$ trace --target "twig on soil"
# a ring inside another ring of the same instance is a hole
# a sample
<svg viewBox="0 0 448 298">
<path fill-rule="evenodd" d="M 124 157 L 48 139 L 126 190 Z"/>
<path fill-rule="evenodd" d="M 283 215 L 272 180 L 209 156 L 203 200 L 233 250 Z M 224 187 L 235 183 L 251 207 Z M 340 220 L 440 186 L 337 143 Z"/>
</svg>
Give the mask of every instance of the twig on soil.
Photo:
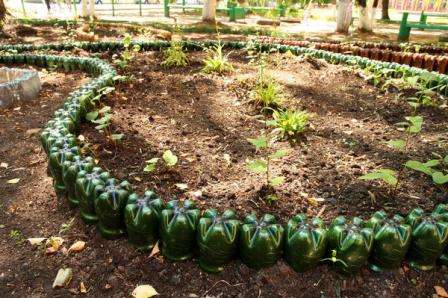
<svg viewBox="0 0 448 298">
<path fill-rule="evenodd" d="M 317 217 L 321 217 L 321 216 L 324 212 L 326 208 L 326 205 L 324 205 L 319 211 L 317 214 Z"/>
<path fill-rule="evenodd" d="M 256 202 L 251 199 L 250 202 L 252 202 L 258 209 L 259 207 L 259 206 Z"/>
<path fill-rule="evenodd" d="M 220 283 L 224 283 L 229 286 L 234 287 L 238 286 L 243 284 L 244 283 L 240 283 L 233 285 L 232 285 L 226 281 L 224 280 L 220 280 L 217 282 L 202 295 L 204 297 L 217 285 Z"/>
</svg>

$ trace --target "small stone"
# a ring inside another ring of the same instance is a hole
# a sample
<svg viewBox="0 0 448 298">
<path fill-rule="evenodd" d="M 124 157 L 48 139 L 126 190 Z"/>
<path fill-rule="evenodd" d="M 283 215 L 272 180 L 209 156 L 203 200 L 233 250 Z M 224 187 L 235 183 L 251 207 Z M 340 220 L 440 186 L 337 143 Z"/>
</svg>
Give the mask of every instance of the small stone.
<svg viewBox="0 0 448 298">
<path fill-rule="evenodd" d="M 173 275 L 170 280 L 170 283 L 173 285 L 178 285 L 182 282 L 181 281 L 180 275 L 176 274 L 177 275 Z"/>
</svg>

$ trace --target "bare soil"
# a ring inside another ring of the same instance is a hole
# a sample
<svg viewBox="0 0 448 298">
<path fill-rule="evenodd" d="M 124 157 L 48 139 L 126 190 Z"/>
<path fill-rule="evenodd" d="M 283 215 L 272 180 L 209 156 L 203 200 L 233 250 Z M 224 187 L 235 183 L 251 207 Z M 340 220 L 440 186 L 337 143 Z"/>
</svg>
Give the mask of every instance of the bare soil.
<svg viewBox="0 0 448 298">
<path fill-rule="evenodd" d="M 385 207 L 390 212 L 404 213 L 417 206 L 429 210 L 439 202 L 446 201 L 446 194 L 436 189 L 427 178 L 405 170 L 402 185 L 393 197 L 384 185 L 361 182 L 356 177 L 379 166 L 397 168 L 407 157 L 383 146 L 382 141 L 401 136 L 394 125 L 410 113 L 403 99 L 396 100 L 395 94 L 385 95 L 366 83 L 350 70 L 322 63 L 319 70 L 307 61 L 275 56 L 270 67 L 271 72 L 282 84 L 288 97 L 287 106 L 306 110 L 312 114 L 311 127 L 294 147 L 287 141 L 278 142 L 275 146 L 291 149 L 291 155 L 274 164 L 274 172 L 286 176 L 287 183 L 278 189 L 279 200 L 273 204 L 266 203 L 260 194 L 261 179 L 245 170 L 245 160 L 258 156 L 246 139 L 259 134 L 263 126 L 257 119 L 258 109 L 248 102 L 248 84 L 257 74 L 257 66 L 249 65 L 242 52 L 235 52 L 230 55 L 236 71 L 226 77 L 200 74 L 202 53 L 189 54 L 191 64 L 187 68 L 167 70 L 159 66 L 161 53 L 141 53 L 125 72 L 134 75 L 135 81 L 121 84 L 104 102 L 114 110 L 112 131 L 126 134 L 122 143 L 116 146 L 86 123 L 81 130 L 100 164 L 119 178 L 131 181 L 139 192 L 147 188 L 155 189 L 167 200 L 174 195 L 182 197 L 191 195 L 179 190 L 174 183 L 188 183 L 190 193 L 199 190 L 203 193 L 197 200 L 201 208 L 214 207 L 220 209 L 235 208 L 240 216 L 249 212 L 270 212 L 283 222 L 298 211 L 313 215 L 321 212 L 326 222 L 338 214 L 367 218 L 373 211 Z M 108 241 L 101 238 L 95 228 L 84 225 L 75 210 L 70 209 L 65 201 L 58 201 L 46 172 L 46 159 L 39 142 L 37 128 L 42 128 L 69 92 L 87 80 L 80 74 L 52 73 L 44 76 L 44 87 L 38 99 L 0 111 L 0 162 L 8 164 L 0 169 L 0 244 L 0 297 L 65 297 L 80 294 L 79 282 L 86 284 L 88 297 L 126 297 L 139 284 L 151 284 L 162 296 L 183 297 L 425 297 L 431 296 L 436 285 L 447 288 L 448 272 L 443 266 L 429 272 L 416 272 L 404 264 L 398 271 L 374 273 L 365 268 L 356 276 L 341 276 L 325 265 L 303 274 L 296 274 L 282 261 L 270 268 L 254 272 L 239 261 L 229 264 L 221 275 L 213 275 L 202 273 L 193 260 L 182 263 L 170 263 L 159 255 L 153 256 L 135 251 L 124 239 Z M 422 135 L 414 140 L 410 158 L 425 159 L 430 152 L 446 153 L 446 110 L 428 108 L 421 111 L 425 121 Z M 79 253 L 48 255 L 24 241 L 28 237 L 58 236 L 63 237 L 66 248 L 77 240 L 87 241 L 86 249 Z M 168 148 L 179 156 L 180 164 L 170 171 L 161 168 L 148 175 L 142 171 L 146 160 L 159 155 Z M 65 288 L 53 290 L 51 286 L 58 269 L 69 266 L 75 272 L 71 283 Z M 6 183 L 12 178 L 21 178 L 17 184 Z M 230 166 L 225 159 L 224 154 L 231 155 Z M 375 194 L 375 201 L 368 194 L 368 190 Z M 67 230 L 61 228 L 72 220 Z"/>
</svg>

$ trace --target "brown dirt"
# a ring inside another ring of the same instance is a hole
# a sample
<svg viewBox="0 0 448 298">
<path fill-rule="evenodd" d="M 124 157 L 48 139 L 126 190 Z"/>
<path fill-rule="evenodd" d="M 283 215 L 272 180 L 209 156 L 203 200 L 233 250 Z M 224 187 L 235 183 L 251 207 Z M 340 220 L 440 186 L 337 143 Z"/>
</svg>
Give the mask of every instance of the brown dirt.
<svg viewBox="0 0 448 298">
<path fill-rule="evenodd" d="M 366 216 L 384 204 L 394 210 L 407 211 L 417 204 L 429 209 L 442 199 L 427 179 L 406 171 L 406 181 L 395 198 L 386 200 L 378 193 L 387 193 L 386 189 L 359 182 L 356 177 L 377 165 L 397 167 L 405 157 L 384 149 L 380 141 L 400 135 L 392 125 L 408 113 L 404 101 L 395 101 L 393 95 L 383 96 L 348 70 L 325 64 L 318 72 L 308 62 L 278 58 L 272 72 L 282 82 L 289 97 L 288 106 L 303 108 L 314 114 L 311 128 L 289 157 L 276 164 L 274 171 L 287 176 L 287 183 L 279 189 L 280 200 L 271 207 L 258 197 L 259 181 L 244 169 L 244 159 L 256 156 L 246 138 L 256 136 L 262 127 L 255 119 L 256 109 L 244 102 L 246 90 L 240 80 L 256 74 L 256 68 L 247 64 L 240 53 L 232 53 L 232 60 L 238 71 L 227 77 L 199 75 L 201 53 L 191 55 L 192 65 L 186 69 L 165 70 L 158 66 L 159 54 L 144 53 L 128 69 L 137 78 L 133 83 L 119 85 L 106 102 L 112 106 L 114 113 L 113 131 L 125 133 L 124 143 L 116 148 L 88 125 L 83 126 L 82 133 L 93 147 L 101 164 L 119 178 L 128 179 L 140 190 L 149 187 L 157 189 L 165 199 L 180 192 L 172 185 L 177 182 L 188 183 L 190 190 L 203 189 L 202 207 L 235 208 L 241 214 L 251 211 L 270 212 L 283 219 L 301 210 L 314 215 L 325 205 L 323 216 L 327 220 L 337 214 Z M 162 296 L 183 297 L 209 296 L 216 297 L 371 297 L 426 297 L 433 294 L 435 284 L 447 288 L 447 269 L 440 267 L 433 272 L 415 272 L 405 265 L 395 272 L 373 273 L 365 268 L 355 276 L 341 276 L 325 265 L 304 274 L 295 273 L 281 261 L 275 266 L 255 272 L 238 261 L 231 263 L 221 275 L 212 275 L 201 272 L 195 262 L 171 263 L 159 256 L 153 257 L 137 252 L 123 239 L 108 241 L 101 238 L 95 228 L 84 225 L 77 215 L 77 211 L 69 208 L 66 202 L 57 200 L 46 172 L 46 160 L 37 136 L 30 129 L 42 127 L 69 92 L 84 81 L 79 74 L 51 74 L 38 99 L 0 111 L 0 162 L 8 163 L 8 169 L 0 168 L 0 233 L 2 250 L 0 254 L 0 297 L 65 297 L 79 294 L 79 282 L 84 282 L 88 290 L 87 297 L 126 297 L 139 284 L 151 284 Z M 436 108 L 423 111 L 426 120 L 423 133 L 412 152 L 414 158 L 420 157 L 431 151 L 444 152 L 434 141 L 444 139 L 446 116 Z M 24 242 L 24 238 L 58 236 L 65 238 L 66 248 L 76 240 L 87 241 L 86 249 L 78 254 L 65 255 L 60 252 L 50 256 Z M 180 165 L 170 172 L 161 170 L 151 175 L 142 173 L 144 161 L 160 153 L 169 148 L 179 156 Z M 75 275 L 69 286 L 56 290 L 51 289 L 52 282 L 60 267 L 72 267 Z M 377 194 L 377 203 L 372 203 L 366 193 L 367 188 Z M 316 207 L 306 199 L 312 197 L 324 198 Z M 232 163 L 228 167 L 222 157 L 225 152 L 231 155 Z M 61 226 L 75 218 L 69 230 L 61 231 Z M 18 184 L 5 184 L 12 178 L 21 178 Z M 289 147 L 289 142 L 278 142 L 279 147 Z"/>
<path fill-rule="evenodd" d="M 113 131 L 125 134 L 125 139 L 117 147 L 89 124 L 84 125 L 81 131 L 102 166 L 121 179 L 128 179 L 140 190 L 155 189 L 164 197 L 185 196 L 174 184 L 185 183 L 189 186 L 188 196 L 197 191 L 201 192 L 200 204 L 205 208 L 232 208 L 245 213 L 272 213 L 285 220 L 301 211 L 315 216 L 325 206 L 323 217 L 329 221 L 337 215 L 358 215 L 368 219 L 373 210 L 385 208 L 392 212 L 405 213 L 418 206 L 429 210 L 446 198 L 446 194 L 433 186 L 430 180 L 411 171 L 404 171 L 402 185 L 394 195 L 385 185 L 362 182 L 357 177 L 379 167 L 398 169 L 407 159 L 426 160 L 432 151 L 443 155 L 447 148 L 444 142 L 447 116 L 443 109 L 427 108 L 421 113 L 425 120 L 423 133 L 412 140 L 410 153 L 406 155 L 385 147 L 384 141 L 404 137 L 396 128 L 395 124 L 411 113 L 403 99 L 395 100 L 396 94 L 382 94 L 346 68 L 323 63 L 310 63 L 300 58 L 288 58 L 278 55 L 273 57 L 268 71 L 284 86 L 288 107 L 306 110 L 312 114 L 311 127 L 293 147 L 287 139 L 277 142 L 273 148 L 290 150 L 289 156 L 273 163 L 272 174 L 285 176 L 287 183 L 277 188 L 278 202 L 270 205 L 263 200 L 263 176 L 246 171 L 246 160 L 260 156 L 246 139 L 258 137 L 265 125 L 260 121 L 259 109 L 249 102 L 249 86 L 257 77 L 257 66 L 248 64 L 242 51 L 230 54 L 237 71 L 225 76 L 213 76 L 200 74 L 202 53 L 191 55 L 190 67 L 177 70 L 166 70 L 160 66 L 160 54 L 148 53 L 140 55 L 127 71 L 136 78 L 134 82 L 118 86 L 116 93 L 110 95 L 107 104 L 114 110 Z M 161 164 L 155 172 L 148 174 L 142 171 L 146 160 L 161 156 L 165 150 L 170 150 L 179 156 L 180 164 L 169 170 Z M 227 164 L 224 154 L 231 156 L 231 165 Z M 371 201 L 368 190 L 375 194 L 375 201 Z"/>
</svg>

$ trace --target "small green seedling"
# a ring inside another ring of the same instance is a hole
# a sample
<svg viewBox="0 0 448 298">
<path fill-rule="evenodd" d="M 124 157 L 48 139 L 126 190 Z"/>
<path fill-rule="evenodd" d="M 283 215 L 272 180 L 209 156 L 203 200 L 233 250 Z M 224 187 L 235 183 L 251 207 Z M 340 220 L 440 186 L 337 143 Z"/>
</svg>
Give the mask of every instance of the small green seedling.
<svg viewBox="0 0 448 298">
<path fill-rule="evenodd" d="M 111 109 L 110 106 L 105 106 L 99 110 L 92 111 L 86 114 L 86 120 L 90 121 L 95 124 L 96 124 L 95 129 L 102 133 L 105 133 L 108 139 L 112 141 L 115 145 L 116 144 L 121 141 L 125 134 L 119 133 L 112 133 L 110 127 L 112 119 Z"/>
<path fill-rule="evenodd" d="M 282 176 L 273 176 L 271 166 L 272 166 L 272 162 L 288 155 L 288 151 L 283 149 L 279 149 L 272 153 L 271 152 L 272 140 L 267 135 L 252 139 L 247 140 L 254 146 L 256 150 L 262 153 L 263 157 L 259 159 L 252 160 L 247 162 L 246 166 L 248 170 L 254 173 L 261 174 L 265 174 L 265 185 L 273 187 L 279 186 L 283 184 L 286 178 Z M 273 201 L 271 196 L 271 201 Z"/>
<path fill-rule="evenodd" d="M 132 42 L 132 37 L 128 34 L 126 34 L 122 41 L 124 49 L 120 54 L 118 58 L 114 59 L 114 63 L 123 69 L 126 68 L 129 63 L 134 59 L 135 53 L 139 52 L 141 48 L 140 49 L 140 45 L 136 44 L 134 44 L 131 48 Z"/>
<path fill-rule="evenodd" d="M 309 123 L 309 115 L 306 111 L 292 110 L 273 110 L 273 120 L 268 121 L 268 125 L 275 127 L 273 131 L 274 133 L 278 133 L 282 138 L 286 137 L 295 138 L 300 134 L 305 131 Z"/>
<path fill-rule="evenodd" d="M 433 154 L 437 156 L 437 159 L 432 159 L 427 161 L 423 163 L 415 160 L 410 160 L 405 163 L 405 167 L 425 174 L 431 177 L 434 184 L 439 185 L 443 185 L 448 183 L 448 154 L 444 157 L 437 155 L 434 152 Z"/>
<path fill-rule="evenodd" d="M 178 162 L 178 157 L 174 154 L 173 154 L 171 150 L 167 150 L 163 153 L 162 158 L 166 167 L 171 168 L 175 166 Z M 153 172 L 157 167 L 158 162 L 161 159 L 156 157 L 146 161 L 146 165 L 143 170 L 145 172 Z"/>
<path fill-rule="evenodd" d="M 170 47 L 164 51 L 164 61 L 160 64 L 163 66 L 168 68 L 173 67 L 184 67 L 188 65 L 188 60 L 186 55 L 183 49 L 182 43 L 178 41 L 172 41 Z"/>
<path fill-rule="evenodd" d="M 223 46 L 220 40 L 218 40 L 218 43 L 214 46 L 210 48 L 205 49 L 207 56 L 203 61 L 204 65 L 202 71 L 209 74 L 212 73 L 218 73 L 220 74 L 233 71 L 233 67 L 228 58 L 229 54 L 223 54 Z"/>
<path fill-rule="evenodd" d="M 389 169 L 381 168 L 360 177 L 358 179 L 370 181 L 371 180 L 380 180 L 394 187 L 398 185 L 398 180 L 396 171 Z"/>
<path fill-rule="evenodd" d="M 281 106 L 284 100 L 284 94 L 283 90 L 279 84 L 275 79 L 268 75 L 267 75 L 265 70 L 266 66 L 266 55 L 260 55 L 259 60 L 258 75 L 257 82 L 251 94 L 251 101 L 260 106 L 264 108 L 268 107 L 273 108 L 277 108 Z"/>
<path fill-rule="evenodd" d="M 333 250 L 331 251 L 332 255 L 330 258 L 325 258 L 320 261 L 329 261 L 333 263 L 333 264 L 340 263 L 346 268 L 348 267 L 347 263 L 342 260 L 338 258 L 337 257 L 337 251 L 335 250 Z"/>
<path fill-rule="evenodd" d="M 19 245 L 25 242 L 26 239 L 25 238 L 21 231 L 15 229 L 10 231 L 10 238 L 16 242 L 16 244 L 20 244 Z"/>
</svg>

